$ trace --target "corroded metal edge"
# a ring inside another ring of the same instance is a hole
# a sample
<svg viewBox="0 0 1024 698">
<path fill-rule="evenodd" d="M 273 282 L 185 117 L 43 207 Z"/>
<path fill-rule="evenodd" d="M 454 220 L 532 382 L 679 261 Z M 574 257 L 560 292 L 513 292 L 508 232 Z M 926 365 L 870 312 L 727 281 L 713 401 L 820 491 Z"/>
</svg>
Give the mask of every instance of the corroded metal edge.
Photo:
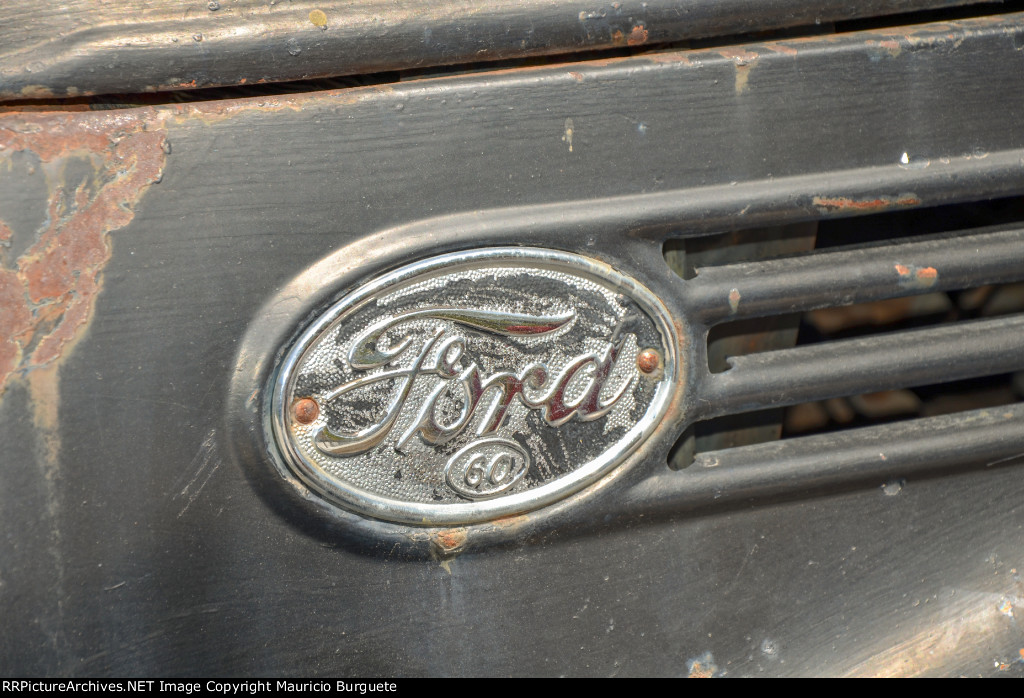
<svg viewBox="0 0 1024 698">
<path fill-rule="evenodd" d="M 975 0 L 864 0 L 854 3 L 829 0 L 813 3 L 797 0 L 710 2 L 706 0 L 629 0 L 585 6 L 558 0 L 443 3 L 421 0 L 399 4 L 365 0 L 354 3 L 320 0 L 214 2 L 166 0 L 118 3 L 68 2 L 58 11 L 46 11 L 36 2 L 13 0 L 0 6 L 0 100 L 65 98 L 111 93 L 137 93 L 266 83 L 602 49 L 645 46 L 703 37 L 720 36 L 970 4 Z"/>
</svg>

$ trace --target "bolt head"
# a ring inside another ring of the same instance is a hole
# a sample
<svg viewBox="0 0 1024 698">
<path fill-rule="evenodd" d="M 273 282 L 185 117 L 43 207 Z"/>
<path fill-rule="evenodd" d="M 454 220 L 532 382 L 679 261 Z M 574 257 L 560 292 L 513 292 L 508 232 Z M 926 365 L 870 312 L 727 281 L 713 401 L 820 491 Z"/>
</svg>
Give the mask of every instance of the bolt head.
<svg viewBox="0 0 1024 698">
<path fill-rule="evenodd" d="M 295 402 L 293 409 L 294 419 L 301 424 L 309 424 L 316 420 L 319 414 L 319 407 L 315 400 L 311 398 L 302 398 Z"/>
<path fill-rule="evenodd" d="M 653 349 L 645 349 L 638 354 L 637 363 L 638 368 L 641 372 L 649 374 L 655 371 L 660 364 L 661 358 L 658 352 Z"/>
</svg>

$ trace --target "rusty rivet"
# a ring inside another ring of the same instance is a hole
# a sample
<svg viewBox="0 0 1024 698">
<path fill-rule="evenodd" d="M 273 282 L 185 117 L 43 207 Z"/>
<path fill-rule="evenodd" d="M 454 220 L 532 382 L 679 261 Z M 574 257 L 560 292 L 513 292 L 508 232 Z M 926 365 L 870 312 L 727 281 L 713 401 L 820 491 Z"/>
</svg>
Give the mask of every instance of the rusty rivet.
<svg viewBox="0 0 1024 698">
<path fill-rule="evenodd" d="M 301 424 L 309 424 L 313 422 L 319 414 L 319 407 L 315 400 L 311 398 L 303 398 L 295 402 L 293 409 L 295 420 Z"/>
<path fill-rule="evenodd" d="M 655 371 L 659 365 L 661 357 L 657 351 L 653 349 L 645 349 L 638 354 L 637 365 L 640 371 L 644 373 L 651 373 Z"/>
</svg>

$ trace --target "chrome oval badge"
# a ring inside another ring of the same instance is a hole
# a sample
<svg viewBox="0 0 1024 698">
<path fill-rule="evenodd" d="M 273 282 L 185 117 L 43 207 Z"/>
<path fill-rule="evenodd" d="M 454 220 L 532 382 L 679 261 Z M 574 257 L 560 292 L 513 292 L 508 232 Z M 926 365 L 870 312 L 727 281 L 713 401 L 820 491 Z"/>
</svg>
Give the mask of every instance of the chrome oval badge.
<svg viewBox="0 0 1024 698">
<path fill-rule="evenodd" d="M 270 414 L 274 437 L 286 462 L 306 484 L 340 505 L 360 513 L 395 522 L 432 525 L 478 522 L 540 508 L 579 490 L 618 467 L 653 431 L 666 411 L 674 386 L 675 346 L 664 306 L 645 287 L 598 261 L 563 252 L 526 248 L 497 248 L 440 256 L 409 265 L 373 280 L 341 299 L 313 322 L 284 357 L 273 384 Z"/>
</svg>

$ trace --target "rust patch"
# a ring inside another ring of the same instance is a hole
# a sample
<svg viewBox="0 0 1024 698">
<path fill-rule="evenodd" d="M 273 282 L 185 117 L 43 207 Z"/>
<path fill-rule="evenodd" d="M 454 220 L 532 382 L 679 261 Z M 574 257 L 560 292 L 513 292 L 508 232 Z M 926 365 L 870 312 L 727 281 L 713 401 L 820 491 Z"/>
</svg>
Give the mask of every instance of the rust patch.
<svg viewBox="0 0 1024 698">
<path fill-rule="evenodd" d="M 0 117 L 0 160 L 19 152 L 32 152 L 40 161 L 46 181 L 45 222 L 34 240 L 16 259 L 6 252 L 0 259 L 0 386 L 1 396 L 11 375 L 54 363 L 80 336 L 91 318 L 101 283 L 101 272 L 112 254 L 108 234 L 130 223 L 135 207 L 146 188 L 163 176 L 165 134 L 151 109 L 97 113 L 13 113 Z M 72 180 L 69 171 L 85 169 L 88 173 L 84 180 Z M 11 237 L 10 227 L 4 224 L 0 235 Z"/>
<path fill-rule="evenodd" d="M 779 53 L 791 56 L 796 56 L 799 52 L 797 48 L 791 45 L 782 43 L 771 42 L 764 45 L 767 49 L 776 53 Z"/>
<path fill-rule="evenodd" d="M 637 362 L 638 369 L 642 372 L 647 374 L 651 374 L 659 367 L 661 359 L 660 355 L 655 349 L 645 349 L 638 355 Z"/>
<path fill-rule="evenodd" d="M 938 271 L 933 267 L 920 267 L 913 265 L 908 265 L 897 263 L 894 267 L 902 283 L 909 284 L 924 289 L 930 288 L 936 284 L 938 279 Z"/>
<path fill-rule="evenodd" d="M 294 419 L 301 424 L 309 424 L 316 420 L 319 413 L 319 407 L 315 400 L 308 398 L 304 398 L 297 401 L 293 407 Z"/>
<path fill-rule="evenodd" d="M 573 79 L 579 82 L 583 80 L 584 78 L 583 74 L 579 72 L 575 71 L 570 71 L 569 76 Z"/>
<path fill-rule="evenodd" d="M 452 573 L 451 564 L 463 549 L 468 537 L 467 528 L 455 528 L 453 529 L 446 529 L 430 533 L 428 537 L 431 545 L 431 555 L 449 575 Z"/>
<path fill-rule="evenodd" d="M 458 550 L 463 547 L 467 539 L 467 530 L 463 528 L 439 530 L 431 535 L 431 542 L 435 544 L 443 553 L 449 554 Z"/>
<path fill-rule="evenodd" d="M 630 46 L 635 46 L 644 44 L 648 39 L 649 34 L 646 28 L 643 24 L 637 24 L 632 29 L 627 39 L 627 44 Z"/>
<path fill-rule="evenodd" d="M 688 671 L 687 678 L 713 678 L 718 670 L 711 652 L 704 652 L 701 656 L 688 660 L 687 665 Z"/>
<path fill-rule="evenodd" d="M 855 199 L 844 197 L 827 197 L 815 196 L 812 201 L 813 205 L 821 210 L 828 212 L 837 211 L 868 211 L 898 207 L 920 205 L 921 201 L 916 195 L 906 194 L 895 198 Z"/>
</svg>

